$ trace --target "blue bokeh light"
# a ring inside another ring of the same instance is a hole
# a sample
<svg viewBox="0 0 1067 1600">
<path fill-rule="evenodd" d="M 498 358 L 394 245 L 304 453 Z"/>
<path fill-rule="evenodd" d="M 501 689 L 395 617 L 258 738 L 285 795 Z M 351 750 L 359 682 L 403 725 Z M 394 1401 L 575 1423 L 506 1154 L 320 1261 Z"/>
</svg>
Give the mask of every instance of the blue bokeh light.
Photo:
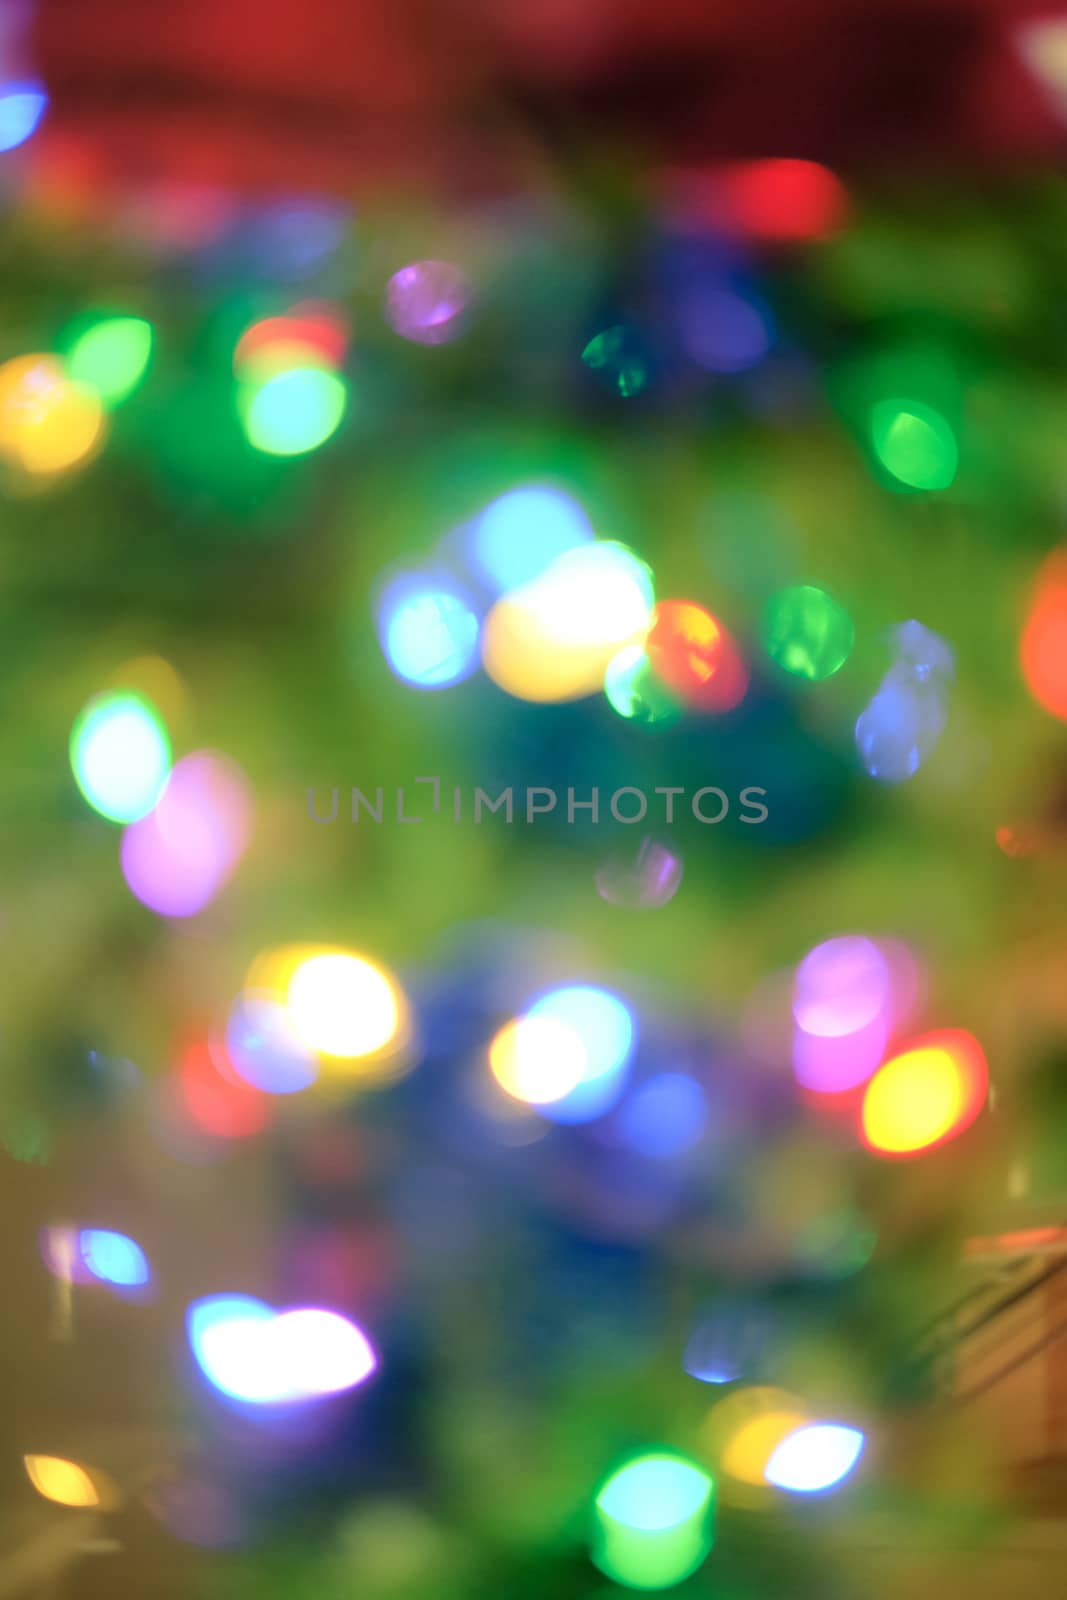
<svg viewBox="0 0 1067 1600">
<path fill-rule="evenodd" d="M 662 1073 L 650 1079 L 636 1090 L 620 1113 L 621 1129 L 626 1140 L 637 1152 L 652 1158 L 669 1158 L 682 1153 L 698 1143 L 707 1125 L 707 1103 L 703 1090 L 693 1078 L 681 1073 Z"/>
<path fill-rule="evenodd" d="M 83 1229 L 78 1234 L 78 1248 L 81 1259 L 88 1271 L 100 1281 L 118 1287 L 140 1287 L 150 1281 L 150 1270 L 145 1253 L 135 1241 L 122 1233 L 101 1229 Z"/>
<path fill-rule="evenodd" d="M 10 82 L 0 87 L 0 152 L 5 152 L 18 147 L 30 138 L 40 124 L 48 104 L 48 96 L 41 84 L 33 82 Z"/>
<path fill-rule="evenodd" d="M 479 577 L 499 593 L 510 591 L 537 578 L 554 560 L 573 548 L 593 541 L 594 533 L 583 507 L 569 494 L 546 485 L 525 485 L 504 493 L 485 508 L 469 529 L 468 555 Z"/>
<path fill-rule="evenodd" d="M 628 1007 L 620 998 L 606 990 L 589 985 L 573 985 L 552 990 L 540 997 L 527 1012 L 528 1016 L 547 1017 L 572 1029 L 580 1038 L 586 1054 L 586 1064 L 582 1080 L 562 1098 L 537 1107 L 538 1114 L 560 1124 L 575 1124 L 591 1121 L 609 1111 L 621 1097 L 628 1076 L 636 1035 L 635 1021 Z"/>
<path fill-rule="evenodd" d="M 272 1094 L 289 1094 L 299 1092 L 314 1082 L 318 1074 L 318 1066 L 314 1057 L 293 1034 L 285 1008 L 267 995 L 248 994 L 240 999 L 231 1012 L 226 1031 L 227 1056 L 238 1075 L 256 1088 Z"/>
<path fill-rule="evenodd" d="M 470 602 L 456 589 L 432 575 L 409 574 L 394 580 L 385 589 L 378 607 L 379 636 L 384 654 L 393 672 L 404 681 L 421 689 L 438 689 L 452 686 L 472 674 L 479 662 L 479 620 Z"/>
</svg>

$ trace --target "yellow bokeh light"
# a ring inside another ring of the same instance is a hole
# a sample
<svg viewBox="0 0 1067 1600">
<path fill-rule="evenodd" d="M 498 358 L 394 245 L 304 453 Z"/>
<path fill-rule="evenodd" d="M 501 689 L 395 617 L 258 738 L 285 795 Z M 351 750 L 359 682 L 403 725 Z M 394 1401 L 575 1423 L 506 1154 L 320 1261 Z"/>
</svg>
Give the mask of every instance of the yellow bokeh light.
<svg viewBox="0 0 1067 1600">
<path fill-rule="evenodd" d="M 888 1062 L 871 1080 L 863 1102 L 862 1124 L 865 1141 L 876 1151 L 901 1154 L 924 1149 L 941 1141 L 954 1130 L 966 1106 L 967 1088 L 960 1066 L 949 1050 L 937 1047 L 925 1047 L 909 1051 Z"/>
<path fill-rule="evenodd" d="M 90 387 L 70 381 L 58 359 L 47 355 L 31 355 L 10 360 L 0 368 L 0 451 L 13 465 L 32 475 L 51 476 L 88 460 L 103 440 L 106 418 L 100 398 Z"/>
<path fill-rule="evenodd" d="M 587 1065 L 587 1054 L 581 1038 L 575 1029 L 555 1018 L 531 1016 L 510 1021 L 495 1036 L 489 1048 L 489 1065 L 495 1079 L 509 1096 L 530 1105 L 546 1105 L 562 1099 L 582 1081 Z"/>
<path fill-rule="evenodd" d="M 74 1508 L 98 1508 L 109 1498 L 107 1484 L 102 1475 L 93 1474 L 73 1461 L 46 1455 L 31 1455 L 24 1456 L 24 1464 L 31 1483 L 42 1497 L 57 1504 Z"/>
<path fill-rule="evenodd" d="M 752 1485 L 764 1485 L 767 1464 L 780 1443 L 807 1420 L 803 1414 L 795 1411 L 772 1411 L 756 1417 L 741 1426 L 725 1446 L 720 1463 L 723 1471 L 741 1482 Z"/>
<path fill-rule="evenodd" d="M 397 986 L 386 973 L 368 960 L 347 951 L 331 950 L 306 956 L 298 962 L 288 979 L 285 1002 L 294 1034 L 305 1047 L 319 1054 L 346 1059 L 372 1056 L 395 1042 L 402 1027 L 403 1003 Z"/>
<path fill-rule="evenodd" d="M 560 702 L 599 692 L 609 663 L 622 647 L 642 640 L 651 622 L 654 594 L 649 569 L 624 546 L 603 541 L 575 548 L 558 557 L 540 577 L 506 594 L 492 608 L 485 621 L 482 640 L 483 663 L 488 676 L 513 697 L 536 702 Z"/>
</svg>

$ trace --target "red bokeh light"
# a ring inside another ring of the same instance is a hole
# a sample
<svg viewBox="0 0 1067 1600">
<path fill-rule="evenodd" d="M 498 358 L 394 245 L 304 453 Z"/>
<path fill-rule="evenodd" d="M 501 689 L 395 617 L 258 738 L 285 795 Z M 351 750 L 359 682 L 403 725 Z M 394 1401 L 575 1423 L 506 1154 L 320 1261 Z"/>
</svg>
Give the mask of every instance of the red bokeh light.
<svg viewBox="0 0 1067 1600">
<path fill-rule="evenodd" d="M 1031 609 L 1024 628 L 1020 645 L 1021 668 L 1027 686 L 1036 701 L 1054 716 L 1067 721 L 1067 550 L 1061 549 L 1051 554 L 1041 568 Z"/>
<path fill-rule="evenodd" d="M 691 602 L 671 600 L 657 604 L 652 626 L 646 639 L 646 650 L 653 669 L 664 684 L 686 704 L 697 709 L 720 713 L 734 709 L 741 702 L 748 687 L 749 675 L 737 644 L 723 625 L 702 607 Z"/>
<path fill-rule="evenodd" d="M 262 1131 L 271 1119 L 270 1097 L 243 1080 L 231 1069 L 225 1072 L 219 1070 L 220 1047 L 205 1038 L 189 1043 L 181 1052 L 178 1067 L 178 1077 L 183 1103 L 190 1120 L 198 1130 L 218 1138 L 231 1139 L 249 1137 Z"/>
</svg>

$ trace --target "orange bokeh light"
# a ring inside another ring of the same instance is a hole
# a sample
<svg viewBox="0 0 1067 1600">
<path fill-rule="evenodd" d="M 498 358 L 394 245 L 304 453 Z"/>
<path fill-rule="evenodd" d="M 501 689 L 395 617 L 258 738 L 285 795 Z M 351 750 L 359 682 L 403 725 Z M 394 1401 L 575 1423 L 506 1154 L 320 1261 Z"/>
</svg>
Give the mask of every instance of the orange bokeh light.
<svg viewBox="0 0 1067 1600">
<path fill-rule="evenodd" d="M 749 675 L 737 644 L 722 624 L 702 607 L 692 602 L 671 600 L 657 605 L 645 647 L 650 664 L 660 680 L 686 704 L 697 709 L 721 713 L 731 710 L 741 702 L 748 687 Z"/>
<path fill-rule="evenodd" d="M 1020 657 L 1022 672 L 1029 691 L 1037 702 L 1056 717 L 1067 721 L 1067 549 L 1059 549 L 1051 554 L 1041 567 L 1033 600 L 1020 643 Z"/>
</svg>

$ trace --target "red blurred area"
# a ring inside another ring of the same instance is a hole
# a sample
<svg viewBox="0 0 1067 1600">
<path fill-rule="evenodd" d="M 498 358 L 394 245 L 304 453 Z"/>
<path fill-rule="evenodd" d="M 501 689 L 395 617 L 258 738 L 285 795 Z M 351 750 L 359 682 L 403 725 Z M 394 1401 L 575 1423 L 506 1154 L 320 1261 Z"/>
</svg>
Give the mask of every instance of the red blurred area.
<svg viewBox="0 0 1067 1600">
<path fill-rule="evenodd" d="M 777 0 L 499 0 L 160 0 L 134 7 L 125 0 L 40 0 L 30 47 L 51 94 L 51 112 L 29 155 L 43 183 L 71 190 L 168 182 L 281 192 L 367 193 L 402 178 L 429 192 L 442 184 L 470 191 L 526 183 L 538 168 L 586 134 L 673 166 L 762 157 L 811 159 L 836 167 L 935 154 L 969 162 L 1052 153 L 1061 143 L 1061 126 L 1052 99 L 1036 84 L 1013 38 L 1024 19 L 1050 15 L 1048 0 Z"/>
</svg>

